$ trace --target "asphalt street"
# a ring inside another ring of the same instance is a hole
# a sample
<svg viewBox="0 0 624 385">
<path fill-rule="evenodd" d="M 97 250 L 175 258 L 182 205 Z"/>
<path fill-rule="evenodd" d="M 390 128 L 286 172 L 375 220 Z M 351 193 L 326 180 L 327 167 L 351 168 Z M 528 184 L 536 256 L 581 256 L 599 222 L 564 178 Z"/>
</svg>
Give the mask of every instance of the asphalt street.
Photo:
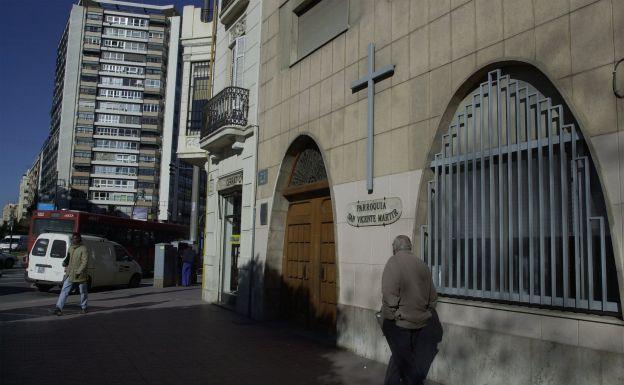
<svg viewBox="0 0 624 385">
<path fill-rule="evenodd" d="M 186 384 L 244 385 L 383 384 L 385 365 L 336 348 L 326 339 L 285 322 L 255 322 L 226 309 L 200 301 L 200 287 L 156 289 L 146 283 L 137 289 L 105 288 L 89 294 L 89 314 L 81 314 L 77 295 L 71 295 L 62 317 L 51 314 L 59 290 L 41 294 L 24 282 L 22 269 L 4 270 L 0 283 L 0 385 L 25 384 L 91 384 Z"/>
</svg>

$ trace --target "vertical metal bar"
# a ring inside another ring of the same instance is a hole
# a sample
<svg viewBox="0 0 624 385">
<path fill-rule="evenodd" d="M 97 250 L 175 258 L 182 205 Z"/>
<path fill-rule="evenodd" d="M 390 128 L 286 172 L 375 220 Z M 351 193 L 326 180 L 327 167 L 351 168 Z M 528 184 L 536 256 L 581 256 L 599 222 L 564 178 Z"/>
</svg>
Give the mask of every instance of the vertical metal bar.
<svg viewBox="0 0 624 385">
<path fill-rule="evenodd" d="M 552 133 L 552 110 L 550 104 L 550 99 L 547 99 L 546 114 L 546 126 L 548 142 L 548 149 L 549 201 L 550 243 L 550 268 L 551 292 L 550 303 L 554 305 L 556 296 L 556 262 L 555 258 L 556 250 L 555 237 L 556 239 L 555 228 L 555 197 L 554 174 L 555 169 L 554 164 L 554 153 Z"/>
<path fill-rule="evenodd" d="M 473 131 L 473 152 L 474 154 L 472 172 L 472 192 L 473 236 L 473 278 L 472 290 L 476 292 L 477 288 L 477 273 L 478 275 L 477 266 L 478 240 L 477 215 L 477 184 L 476 180 L 477 162 L 477 114 L 477 105 L 475 101 L 476 97 L 473 94 L 473 116 L 472 123 Z M 483 155 L 481 147 L 481 156 Z"/>
<path fill-rule="evenodd" d="M 448 166 L 449 180 L 448 206 L 448 248 L 449 250 L 447 254 L 448 270 L 448 287 L 451 292 L 453 291 L 453 266 L 454 254 L 453 250 L 454 210 L 453 201 L 454 191 L 453 168 L 452 158 L 453 156 L 453 138 L 455 134 L 452 126 L 449 131 L 449 143 Z"/>
<path fill-rule="evenodd" d="M 508 274 L 507 297 L 508 299 L 512 297 L 514 287 L 513 282 L 514 278 L 513 269 L 513 248 L 514 244 L 513 233 L 514 218 L 513 213 L 513 205 L 512 166 L 513 154 L 511 136 L 511 115 L 510 111 L 511 101 L 511 90 L 512 86 L 516 86 L 516 99 L 517 97 L 517 83 L 508 81 L 507 85 L 506 100 L 507 146 L 507 199 L 508 207 L 507 211 L 508 219 L 508 251 L 507 262 Z M 518 143 L 517 137 L 515 142 Z"/>
<path fill-rule="evenodd" d="M 439 228 L 439 224 L 441 221 L 439 213 L 439 199 L 441 191 L 441 184 L 439 178 L 440 178 L 438 170 L 440 166 L 439 167 L 439 163 L 435 166 L 434 173 L 435 188 L 434 195 L 434 211 L 435 215 L 434 230 L 434 246 L 434 270 L 431 271 L 434 275 L 434 282 L 437 288 L 440 286 L 439 277 L 439 269 L 438 265 L 439 259 L 439 241 L 440 235 Z M 438 160 L 440 159 L 440 154 L 437 154 L 433 157 Z"/>
<path fill-rule="evenodd" d="M 372 76 L 375 70 L 374 60 L 375 48 L 373 43 L 369 43 L 368 48 L 368 70 L 367 74 L 368 78 L 367 93 L 368 110 L 367 111 L 367 130 L 368 134 L 367 141 L 367 190 L 370 195 L 373 191 L 373 168 L 374 146 L 374 131 L 373 127 L 374 123 L 374 93 L 375 95 L 374 86 L 375 82 Z"/>
<path fill-rule="evenodd" d="M 461 228 L 462 223 L 461 218 L 462 209 L 461 200 L 461 194 L 462 190 L 460 177 L 461 173 L 461 163 L 460 159 L 461 151 L 461 136 L 460 129 L 462 122 L 463 114 L 458 115 L 457 130 L 456 132 L 457 136 L 457 147 L 456 180 L 456 202 L 457 206 L 456 217 L 456 259 L 455 261 L 456 273 L 455 277 L 456 281 L 456 288 L 455 293 L 459 293 L 461 285 L 461 276 L 460 272 L 461 264 L 461 237 L 462 239 Z"/>
<path fill-rule="evenodd" d="M 558 110 L 559 124 L 560 157 L 561 211 L 561 215 L 562 223 L 561 227 L 562 237 L 562 275 L 563 289 L 562 293 L 563 299 L 563 305 L 565 308 L 568 298 L 569 290 L 568 286 L 569 272 L 569 247 L 567 195 L 568 191 L 567 182 L 567 163 L 566 146 L 564 138 L 565 134 L 563 122 L 563 110 L 560 105 Z"/>
<path fill-rule="evenodd" d="M 436 195 L 436 205 L 437 207 L 436 212 L 440 214 L 435 216 L 439 219 L 436 223 L 436 239 L 437 237 L 436 246 L 436 278 L 438 287 L 442 288 L 443 284 L 442 273 L 442 267 L 444 251 L 444 246 L 445 246 L 443 234 L 444 234 L 445 210 L 445 205 L 442 198 L 446 192 L 445 187 L 445 166 L 443 162 L 444 157 L 444 153 L 446 150 L 443 136 L 442 145 L 442 152 L 440 155 L 440 172 L 438 175 L 438 181 L 436 182 L 439 187 L 438 193 Z"/>
<path fill-rule="evenodd" d="M 432 265 L 432 242 L 435 238 L 434 239 L 435 234 L 433 230 L 432 215 L 432 207 L 433 203 L 432 201 L 432 197 L 435 192 L 433 190 L 433 186 L 434 182 L 429 180 L 428 185 L 428 217 L 427 222 L 429 234 L 429 240 L 427 244 L 427 260 L 429 269 L 432 274 L 433 272 Z"/>
<path fill-rule="evenodd" d="M 505 252 L 504 243 L 504 214 L 503 191 L 504 185 L 502 143 L 502 136 L 503 134 L 502 125 L 501 86 L 502 79 L 499 72 L 497 70 L 497 79 L 496 83 L 497 89 L 497 102 L 496 106 L 497 118 L 497 133 L 498 155 L 498 162 L 497 166 L 498 172 L 498 179 L 496 184 L 498 191 L 498 223 L 499 227 L 498 240 L 499 251 L 498 253 L 499 279 L 496 297 L 501 298 L 503 297 L 504 287 L 504 256 Z"/>
<path fill-rule="evenodd" d="M 495 231 L 494 227 L 496 222 L 495 217 L 495 196 L 493 178 L 494 180 L 494 170 L 493 139 L 492 135 L 494 134 L 492 126 L 493 125 L 492 96 L 492 83 L 491 72 L 488 76 L 488 139 L 489 161 L 489 177 L 488 181 L 489 185 L 489 212 L 490 234 L 490 288 L 489 297 L 493 296 L 495 288 L 495 255 L 496 251 L 495 238 Z"/>
<path fill-rule="evenodd" d="M 580 266 L 579 227 L 579 207 L 577 177 L 577 163 L 576 156 L 577 158 L 576 139 L 576 130 L 575 126 L 572 126 L 571 131 L 571 145 L 572 149 L 571 156 L 571 169 L 572 179 L 573 221 L 574 243 L 574 253 L 575 275 L 575 306 L 579 308 L 580 302 Z"/>
<path fill-rule="evenodd" d="M 515 108 L 516 112 L 516 129 L 517 151 L 517 191 L 518 213 L 518 286 L 519 300 L 522 301 L 523 291 L 523 262 L 524 258 L 523 251 L 522 223 L 523 211 L 523 199 L 522 195 L 523 189 L 523 184 L 521 180 L 522 174 L 522 166 L 521 137 L 521 112 L 520 114 L 521 99 L 520 94 L 522 90 L 517 88 Z M 526 88 L 523 88 L 525 95 L 526 97 Z"/>
<path fill-rule="evenodd" d="M 533 135 L 533 119 L 531 113 L 531 98 L 537 98 L 536 94 L 531 95 L 527 95 L 526 112 L 525 116 L 527 123 L 527 156 L 528 192 L 528 207 L 529 205 L 528 216 L 529 252 L 529 302 L 533 304 L 534 282 L 535 278 L 534 269 L 534 231 L 533 226 L 534 222 L 533 213 L 534 206 L 533 201 L 533 171 L 532 158 L 533 150 L 531 144 L 531 139 Z"/>
<path fill-rule="evenodd" d="M 471 151 L 469 144 L 469 129 L 468 122 L 470 117 L 468 107 L 466 107 L 465 112 L 464 130 L 465 136 L 464 147 L 465 145 L 464 158 L 464 229 L 463 233 L 464 247 L 464 295 L 468 295 L 469 285 L 469 265 L 468 261 L 469 255 L 469 245 L 468 224 L 468 220 L 470 207 L 468 203 L 469 192 L 468 181 L 468 155 Z"/>
<path fill-rule="evenodd" d="M 486 242 L 485 233 L 486 224 L 485 199 L 485 158 L 484 154 L 485 150 L 484 145 L 484 125 L 485 121 L 484 116 L 484 108 L 483 85 L 482 83 L 480 86 L 480 103 L 481 107 L 480 120 L 481 155 L 480 173 L 481 175 L 481 188 L 480 192 L 481 198 L 481 241 L 482 245 L 481 256 L 481 297 L 485 296 L 485 278 L 486 280 L 485 257 Z"/>
<path fill-rule="evenodd" d="M 540 303 L 545 303 L 545 286 L 544 257 L 545 251 L 544 226 L 545 221 L 543 195 L 543 165 L 542 142 L 542 126 L 541 121 L 542 117 L 541 104 L 542 101 L 538 99 L 536 106 L 536 117 L 538 137 L 538 185 L 539 220 L 539 250 L 540 272 Z"/>
<path fill-rule="evenodd" d="M 420 229 L 420 256 L 422 260 L 426 263 L 425 254 L 425 237 L 427 225 L 422 225 Z"/>
<path fill-rule="evenodd" d="M 586 220 L 587 247 L 588 273 L 588 309 L 591 309 L 591 305 L 594 300 L 593 285 L 593 239 L 590 219 L 591 215 L 590 208 L 590 191 L 589 161 L 588 157 L 583 157 L 584 167 L 585 200 Z"/>
<path fill-rule="evenodd" d="M 602 217 L 600 217 L 600 232 L 601 252 L 600 256 L 601 260 L 601 275 L 602 307 L 601 311 L 607 311 L 607 282 L 606 259 L 606 244 L 605 223 L 605 219 Z"/>
<path fill-rule="evenodd" d="M 580 256 L 580 277 L 581 299 L 584 300 L 586 296 L 585 275 L 585 256 L 586 250 L 585 246 L 586 240 L 586 235 L 583 235 L 586 226 L 586 222 L 584 219 L 584 200 L 583 173 L 583 166 L 578 170 L 579 165 L 577 164 L 578 173 L 577 177 L 578 185 L 578 192 L 579 234 Z M 576 162 L 580 162 L 583 158 L 579 157 Z"/>
</svg>

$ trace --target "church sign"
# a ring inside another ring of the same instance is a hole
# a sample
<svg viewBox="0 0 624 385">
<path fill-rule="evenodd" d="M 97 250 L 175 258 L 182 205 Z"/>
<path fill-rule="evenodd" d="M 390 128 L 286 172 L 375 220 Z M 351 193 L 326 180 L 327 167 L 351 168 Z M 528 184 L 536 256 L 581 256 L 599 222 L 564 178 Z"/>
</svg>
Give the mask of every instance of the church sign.
<svg viewBox="0 0 624 385">
<path fill-rule="evenodd" d="M 217 182 L 217 190 L 221 191 L 222 190 L 242 185 L 243 181 L 243 172 L 242 171 L 226 176 L 219 178 Z"/>
<path fill-rule="evenodd" d="M 402 211 L 402 203 L 400 198 L 396 197 L 383 198 L 371 200 L 359 201 L 351 203 L 347 206 L 347 222 L 351 225 L 357 227 L 387 225 L 394 223 L 401 217 Z"/>
</svg>

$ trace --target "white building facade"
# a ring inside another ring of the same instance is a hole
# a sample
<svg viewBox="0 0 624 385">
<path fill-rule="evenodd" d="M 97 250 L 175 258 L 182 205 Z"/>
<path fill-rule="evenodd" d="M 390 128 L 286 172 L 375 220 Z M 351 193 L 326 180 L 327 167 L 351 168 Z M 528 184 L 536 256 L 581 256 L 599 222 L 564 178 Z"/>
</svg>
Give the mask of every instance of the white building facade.
<svg viewBox="0 0 624 385">
<path fill-rule="evenodd" d="M 209 153 L 206 168 L 208 172 L 208 187 L 205 216 L 206 220 L 203 298 L 208 301 L 229 304 L 244 313 L 248 312 L 249 278 L 253 269 L 253 238 L 255 190 L 255 158 L 258 132 L 257 125 L 258 87 L 260 49 L 261 1 L 219 1 L 214 71 L 214 93 L 205 108 L 205 120 L 199 146 Z"/>
</svg>

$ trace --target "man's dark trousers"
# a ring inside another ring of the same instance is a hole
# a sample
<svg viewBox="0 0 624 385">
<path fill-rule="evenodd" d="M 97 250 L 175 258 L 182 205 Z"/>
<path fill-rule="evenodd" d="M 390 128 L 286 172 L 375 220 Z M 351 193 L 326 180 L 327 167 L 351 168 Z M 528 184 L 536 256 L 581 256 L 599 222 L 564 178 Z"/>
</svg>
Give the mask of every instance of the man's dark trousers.
<svg viewBox="0 0 624 385">
<path fill-rule="evenodd" d="M 392 353 L 386 374 L 384 385 L 421 385 L 427 376 L 430 367 L 437 352 L 437 345 L 441 341 L 442 329 L 437 314 L 433 310 L 432 317 L 428 322 L 426 326 L 421 329 L 409 329 L 398 327 L 393 320 L 384 320 L 383 327 L 383 331 Z"/>
</svg>

